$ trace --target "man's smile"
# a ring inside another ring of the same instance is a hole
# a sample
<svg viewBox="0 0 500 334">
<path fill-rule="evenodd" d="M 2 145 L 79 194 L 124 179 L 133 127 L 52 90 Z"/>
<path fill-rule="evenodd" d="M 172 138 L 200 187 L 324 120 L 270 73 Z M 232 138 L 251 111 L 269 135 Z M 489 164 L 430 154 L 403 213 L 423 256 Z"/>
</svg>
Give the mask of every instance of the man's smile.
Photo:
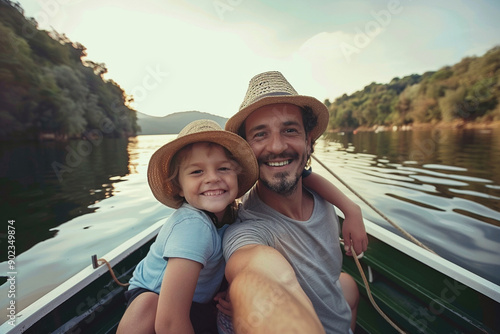
<svg viewBox="0 0 500 334">
<path fill-rule="evenodd" d="M 293 159 L 289 159 L 291 160 L 287 160 L 278 162 L 266 162 L 265 164 L 271 167 L 280 167 L 285 166 L 291 163 L 292 163 Z"/>
</svg>

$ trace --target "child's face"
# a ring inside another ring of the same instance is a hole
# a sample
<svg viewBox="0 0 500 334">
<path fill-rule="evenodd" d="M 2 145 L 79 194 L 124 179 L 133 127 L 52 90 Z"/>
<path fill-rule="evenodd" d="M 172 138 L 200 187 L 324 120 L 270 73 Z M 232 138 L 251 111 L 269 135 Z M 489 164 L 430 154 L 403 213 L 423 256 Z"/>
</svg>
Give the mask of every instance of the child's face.
<svg viewBox="0 0 500 334">
<path fill-rule="evenodd" d="M 191 205 L 199 209 L 205 210 L 214 213 L 220 221 L 221 220 L 227 206 L 233 202 L 237 196 L 238 190 L 237 174 L 235 164 L 232 160 L 228 159 L 224 150 L 221 146 L 215 144 L 201 143 L 196 143 L 192 145 L 191 150 L 181 162 L 180 167 L 178 180 L 181 187 L 180 195 Z"/>
</svg>

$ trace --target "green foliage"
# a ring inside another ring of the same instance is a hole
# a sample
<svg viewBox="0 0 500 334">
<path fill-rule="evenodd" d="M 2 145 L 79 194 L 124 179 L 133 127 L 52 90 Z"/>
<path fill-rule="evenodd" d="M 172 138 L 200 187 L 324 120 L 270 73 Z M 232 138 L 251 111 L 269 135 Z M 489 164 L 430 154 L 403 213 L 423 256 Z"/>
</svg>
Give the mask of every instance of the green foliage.
<svg viewBox="0 0 500 334">
<path fill-rule="evenodd" d="M 487 121 L 500 120 L 500 45 L 490 50 L 481 57 L 468 57 L 453 66 L 447 66 L 435 72 L 427 72 L 422 75 L 415 74 L 402 78 L 395 78 L 388 84 L 371 83 L 362 90 L 356 92 L 349 96 L 344 94 L 333 102 L 328 101 L 327 106 L 330 112 L 330 121 L 329 128 L 334 129 L 352 129 L 360 126 L 389 125 L 402 125 L 415 123 L 466 121 Z"/>
<path fill-rule="evenodd" d="M 98 131 L 104 136 L 131 136 L 136 134 L 138 130 L 136 111 L 128 107 L 128 98 L 119 85 L 112 81 L 103 80 L 103 75 L 108 71 L 103 63 L 96 63 L 89 60 L 81 61 L 86 55 L 86 48 L 79 43 L 73 43 L 63 34 L 38 30 L 36 20 L 25 18 L 20 4 L 5 0 L 0 0 L 0 120 L 2 127 L 0 134 L 0 140 L 35 139 L 45 136 L 59 138 L 81 137 L 90 132 Z"/>
</svg>

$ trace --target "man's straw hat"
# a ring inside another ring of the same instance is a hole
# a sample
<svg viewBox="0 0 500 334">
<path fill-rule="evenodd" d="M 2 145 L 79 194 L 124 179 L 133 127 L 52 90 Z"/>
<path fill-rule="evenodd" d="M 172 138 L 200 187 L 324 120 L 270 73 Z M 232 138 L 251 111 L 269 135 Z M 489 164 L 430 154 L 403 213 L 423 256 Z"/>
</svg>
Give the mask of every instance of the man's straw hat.
<svg viewBox="0 0 500 334">
<path fill-rule="evenodd" d="M 228 120 L 225 126 L 226 130 L 236 133 L 249 115 L 254 111 L 259 108 L 270 104 L 287 103 L 296 105 L 300 107 L 309 107 L 318 119 L 317 125 L 311 132 L 313 141 L 319 138 L 327 128 L 329 117 L 329 113 L 327 107 L 321 102 L 314 97 L 299 95 L 296 91 L 281 73 L 277 71 L 272 71 L 259 74 L 251 79 L 249 85 L 245 98 L 238 112 Z"/>
<path fill-rule="evenodd" d="M 173 208 L 177 208 L 182 205 L 183 199 L 178 196 L 178 189 L 169 181 L 167 181 L 170 163 L 174 155 L 181 149 L 187 145 L 198 142 L 210 142 L 218 144 L 224 147 L 230 152 L 241 167 L 241 171 L 238 175 L 238 198 L 244 194 L 253 186 L 257 179 L 259 171 L 256 159 L 252 150 L 248 143 L 241 137 L 233 133 L 224 130 L 216 122 L 209 120 L 198 120 L 192 122 L 183 128 L 176 139 L 164 145 L 153 154 L 148 165 L 148 179 L 149 185 L 153 193 L 157 200 L 166 205 Z"/>
</svg>

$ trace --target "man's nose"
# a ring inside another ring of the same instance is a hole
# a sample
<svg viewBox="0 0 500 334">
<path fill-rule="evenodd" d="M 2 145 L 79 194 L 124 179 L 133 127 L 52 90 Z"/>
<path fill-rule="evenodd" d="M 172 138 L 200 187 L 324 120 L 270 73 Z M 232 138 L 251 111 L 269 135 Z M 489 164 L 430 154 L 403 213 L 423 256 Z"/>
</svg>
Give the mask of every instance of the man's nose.
<svg viewBox="0 0 500 334">
<path fill-rule="evenodd" d="M 285 150 L 287 146 L 285 141 L 281 134 L 282 133 L 276 132 L 271 135 L 270 141 L 268 146 L 268 150 L 273 152 L 276 153 L 280 153 L 284 151 Z"/>
</svg>

